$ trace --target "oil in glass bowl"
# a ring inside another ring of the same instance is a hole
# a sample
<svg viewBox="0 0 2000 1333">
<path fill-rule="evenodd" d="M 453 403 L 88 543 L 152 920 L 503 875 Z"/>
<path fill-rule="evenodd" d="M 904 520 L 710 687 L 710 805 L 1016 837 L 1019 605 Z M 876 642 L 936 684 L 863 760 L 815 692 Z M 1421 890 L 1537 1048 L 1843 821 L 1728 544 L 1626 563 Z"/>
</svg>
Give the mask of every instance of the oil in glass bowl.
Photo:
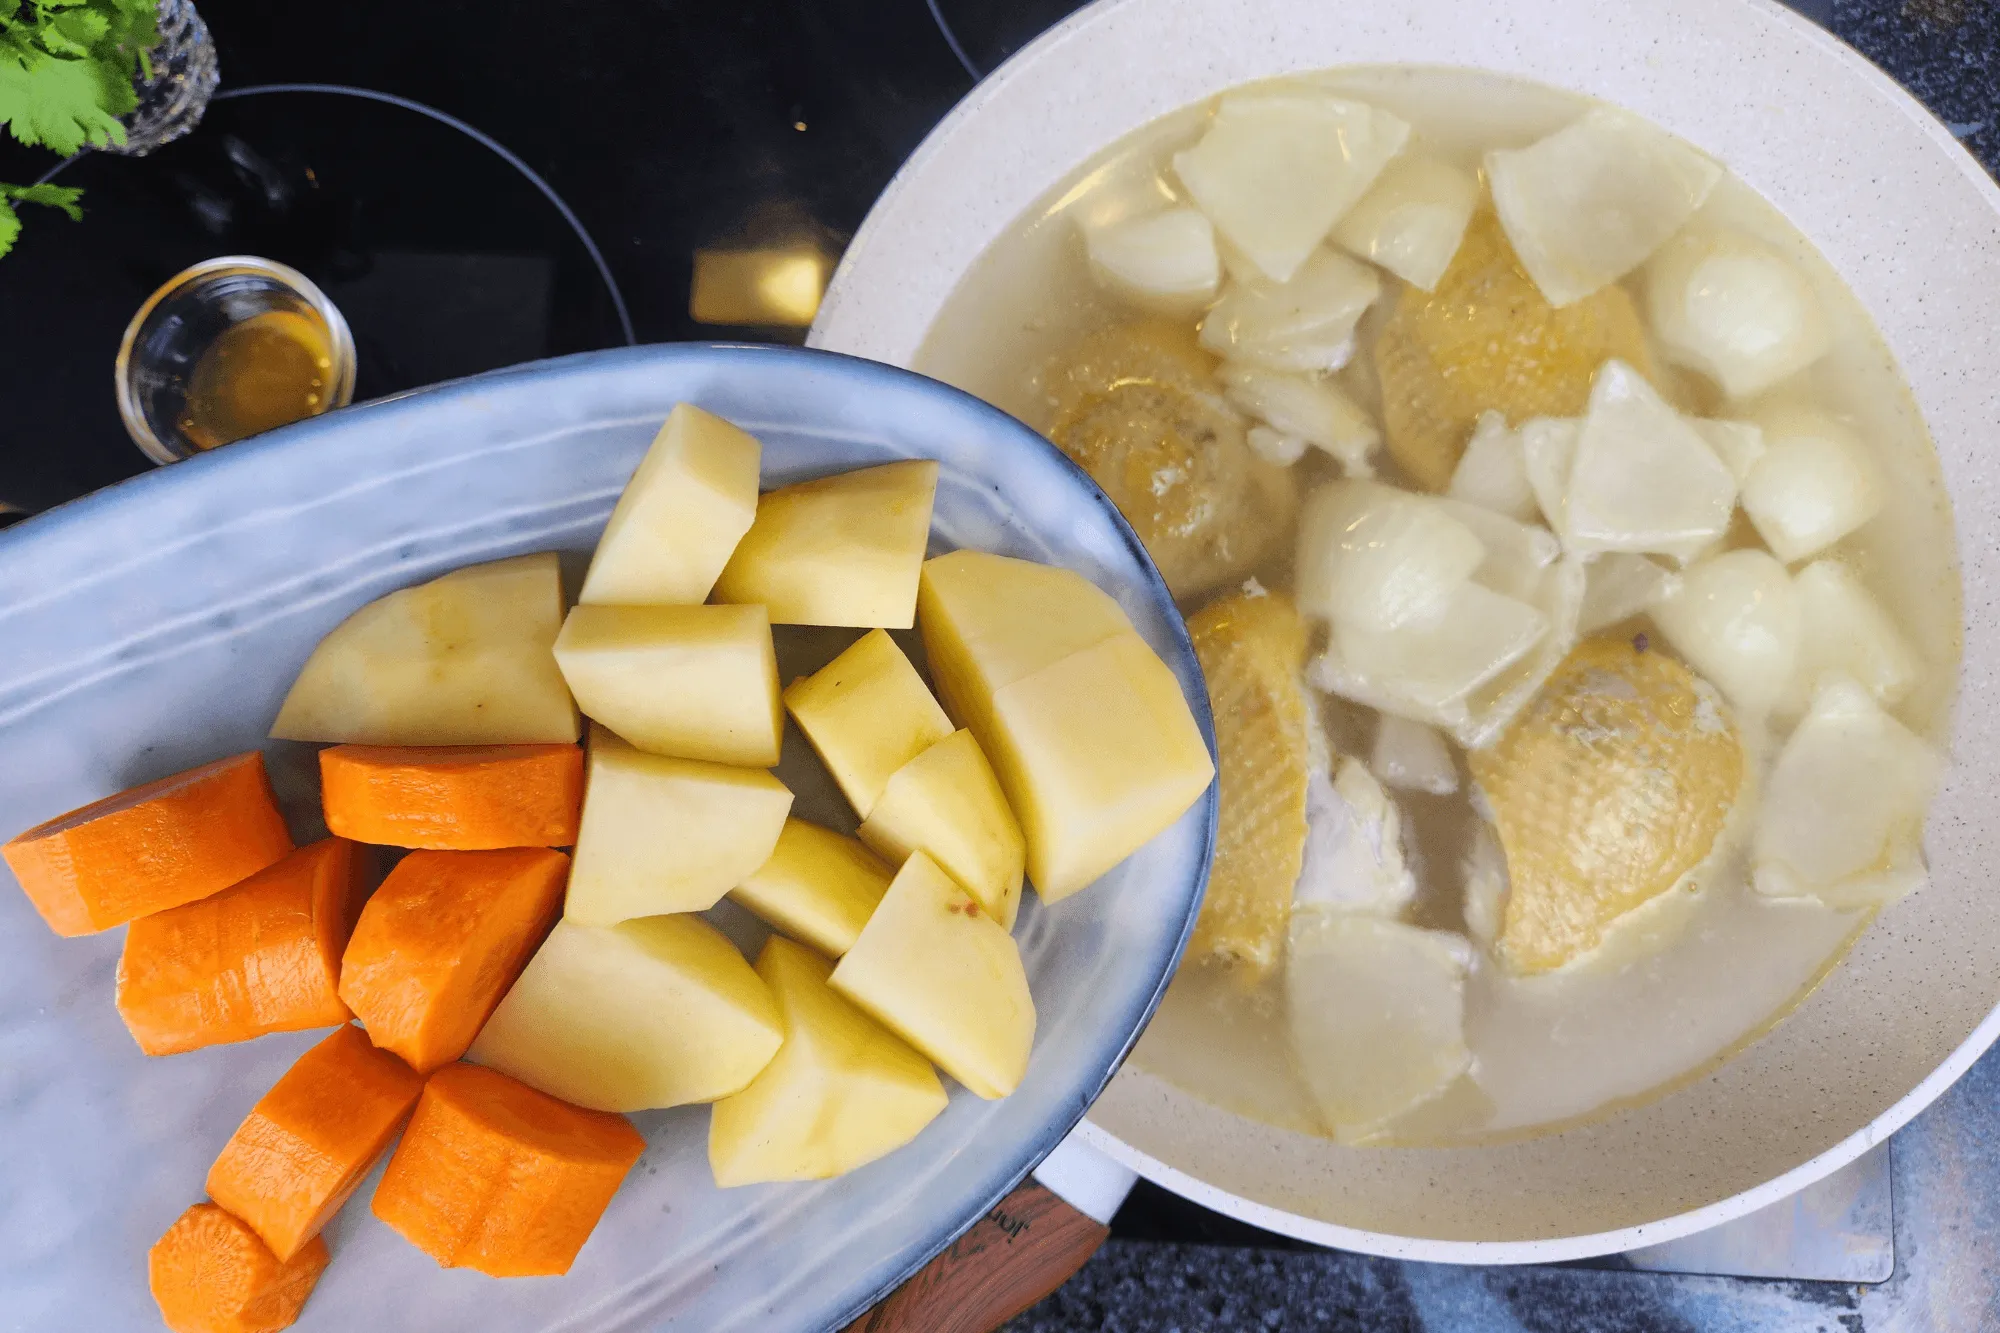
<svg viewBox="0 0 2000 1333">
<path fill-rule="evenodd" d="M 346 405 L 354 392 L 355 353 L 351 334 L 340 312 L 311 281 L 289 267 L 250 256 L 230 256 L 195 265 L 164 284 L 133 317 L 117 360 L 117 387 L 121 415 L 136 444 L 157 463 L 171 462 Z"/>
</svg>

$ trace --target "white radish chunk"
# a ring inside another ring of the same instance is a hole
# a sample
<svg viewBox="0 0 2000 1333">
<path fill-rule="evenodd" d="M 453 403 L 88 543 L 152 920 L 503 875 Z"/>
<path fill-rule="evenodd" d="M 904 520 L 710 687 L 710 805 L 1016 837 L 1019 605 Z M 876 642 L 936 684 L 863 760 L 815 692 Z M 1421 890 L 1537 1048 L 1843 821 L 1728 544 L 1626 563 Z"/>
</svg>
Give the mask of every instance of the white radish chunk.
<svg viewBox="0 0 2000 1333">
<path fill-rule="evenodd" d="M 1546 573 L 1562 554 L 1561 543 L 1546 529 L 1506 517 L 1491 510 L 1444 496 L 1429 501 L 1471 531 L 1486 549 L 1486 558 L 1473 573 L 1474 580 L 1493 590 L 1522 601 L 1537 603 Z"/>
<path fill-rule="evenodd" d="M 1789 564 L 1816 554 L 1862 526 L 1879 510 L 1884 494 L 1879 472 L 1863 443 L 1851 430 L 1824 414 L 1808 410 L 1786 410 L 1764 418 L 1766 448 L 1743 484 L 1742 505 L 1758 532 L 1778 557 Z"/>
<path fill-rule="evenodd" d="M 1578 619 L 1586 578 L 1583 562 L 1567 555 L 1546 569 L 1524 601 L 1541 615 L 1547 628 L 1530 650 L 1470 696 L 1465 720 L 1453 729 L 1453 737 L 1467 750 L 1483 749 L 1497 741 L 1521 710 L 1526 707 L 1576 644 Z"/>
<path fill-rule="evenodd" d="M 1607 361 L 1596 375 L 1563 502 L 1563 538 L 1568 549 L 1578 554 L 1612 551 L 1667 554 L 1684 564 L 1725 533 L 1733 512 L 1738 488 L 1734 477 L 1699 433 L 1672 409 L 1637 371 L 1619 360 Z"/>
<path fill-rule="evenodd" d="M 1369 191 L 1339 220 L 1332 238 L 1350 252 L 1376 264 L 1424 291 L 1433 290 L 1457 251 L 1479 198 L 1479 183 L 1473 174 L 1432 157 L 1405 154 L 1389 164 Z"/>
<path fill-rule="evenodd" d="M 1627 553 L 1608 553 L 1588 563 L 1585 593 L 1578 626 L 1579 635 L 1588 635 L 1641 614 L 1681 589 L 1680 577 L 1646 556 Z"/>
<path fill-rule="evenodd" d="M 1233 279 L 1199 326 L 1200 343 L 1220 357 L 1282 371 L 1312 372 L 1338 370 L 1349 362 L 1355 348 L 1355 329 L 1364 312 L 1380 297 L 1381 281 L 1374 269 L 1324 247 L 1313 250 L 1289 282 Z"/>
<path fill-rule="evenodd" d="M 1220 267 L 1212 224 L 1194 208 L 1180 207 L 1085 231 L 1085 241 L 1091 266 L 1102 283 L 1148 307 L 1167 310 L 1193 310 L 1213 299 L 1220 281 Z"/>
<path fill-rule="evenodd" d="M 1426 615 L 1382 631 L 1336 621 L 1330 653 L 1337 650 L 1352 672 L 1377 689 L 1408 701 L 1413 708 L 1392 710 L 1422 721 L 1462 702 L 1529 652 L 1550 628 L 1547 617 L 1532 606 L 1469 582 L 1459 585 Z"/>
<path fill-rule="evenodd" d="M 1892 901 L 1924 881 L 1921 842 L 1925 809 L 1942 772 L 1942 760 L 1933 749 L 1881 708 L 1867 689 L 1853 681 L 1835 676 L 1815 690 L 1810 711 L 1782 748 L 1768 780 L 1753 851 L 1753 882 L 1758 891 L 1775 896 L 1814 895 L 1834 906 L 1861 906 Z"/>
<path fill-rule="evenodd" d="M 1751 422 L 1711 419 L 1690 419 L 1690 423 L 1729 469 L 1740 487 L 1765 451 L 1764 435 L 1760 427 Z"/>
<path fill-rule="evenodd" d="M 1460 785 L 1459 773 L 1444 736 L 1431 726 L 1390 715 L 1380 717 L 1369 761 L 1370 771 L 1384 783 L 1392 787 L 1441 795 L 1454 793 Z"/>
<path fill-rule="evenodd" d="M 1712 682 L 1742 714 L 1752 718 L 1764 716 L 1783 697 L 1797 667 L 1801 619 L 1796 591 L 1784 566 L 1766 552 L 1747 549 L 1726 552 L 1700 562 L 1685 571 L 1679 591 L 1655 604 L 1650 614 L 1671 645 L 1699 673 Z"/>
<path fill-rule="evenodd" d="M 1700 152 L 1637 115 L 1602 106 L 1525 149 L 1488 152 L 1484 161 L 1500 222 L 1529 276 L 1553 306 L 1564 307 L 1611 283 L 1645 262 L 1700 206 L 1721 176 L 1721 167 Z"/>
<path fill-rule="evenodd" d="M 1880 603 L 1845 565 L 1835 560 L 1820 560 L 1808 565 L 1793 578 L 1802 616 L 1798 679 L 1806 698 L 1829 676 L 1846 674 L 1864 687 L 1884 706 L 1893 706 L 1906 698 L 1918 679 L 1920 664 L 1914 647 Z"/>
<path fill-rule="evenodd" d="M 1537 500 L 1527 473 L 1523 443 L 1519 433 L 1509 428 L 1501 413 L 1489 411 L 1482 414 L 1444 493 L 1450 497 L 1524 522 L 1533 520 L 1538 514 Z"/>
<path fill-rule="evenodd" d="M 1373 775 L 1355 759 L 1342 758 L 1332 781 L 1317 769 L 1308 775 L 1306 798 L 1307 835 L 1300 873 L 1294 887 L 1293 906 L 1364 912 L 1393 917 L 1415 899 L 1417 887 L 1403 851 L 1400 812 Z"/>
<path fill-rule="evenodd" d="M 1401 151 L 1410 134 L 1407 122 L 1373 107 L 1306 86 L 1239 93 L 1223 97 L 1202 140 L 1174 157 L 1174 169 L 1197 206 L 1266 278 L 1282 283 L 1290 279 L 1344 213 L 1368 190 L 1388 162 Z"/>
<path fill-rule="evenodd" d="M 1285 436 L 1317 446 L 1335 458 L 1349 474 L 1370 472 L 1370 457 L 1380 444 L 1381 436 L 1371 419 L 1332 381 L 1243 364 L 1225 363 L 1218 372 L 1225 386 L 1225 398 L 1233 406 Z"/>
<path fill-rule="evenodd" d="M 1565 503 L 1582 427 L 1581 419 L 1534 418 L 1520 427 L 1524 466 L 1531 490 L 1544 519 L 1557 536 L 1565 536 L 1567 529 Z"/>
<path fill-rule="evenodd" d="M 1668 359 L 1707 374 L 1734 401 L 1755 395 L 1804 369 L 1827 351 L 1827 324 L 1810 284 L 1787 258 L 1765 241 L 1733 229 L 1696 225 L 1675 236 L 1653 257 L 1644 274 L 1646 305 L 1652 329 Z"/>
<path fill-rule="evenodd" d="M 1409 622 L 1437 615 L 1447 600 L 1468 581 L 1486 557 L 1486 549 L 1473 532 L 1437 505 L 1414 496 L 1398 495 L 1393 502 L 1380 505 L 1340 534 L 1336 546 L 1322 558 L 1336 562 L 1329 618 L 1342 627 L 1367 632 L 1391 631 Z"/>
<path fill-rule="evenodd" d="M 1472 1059 L 1464 1038 L 1464 981 L 1471 954 L 1464 938 L 1376 917 L 1344 912 L 1294 911 L 1289 935 L 1286 986 L 1289 1031 L 1295 1062 L 1327 1129 L 1342 1141 L 1352 1141 L 1441 1092 L 1467 1069 Z"/>
</svg>

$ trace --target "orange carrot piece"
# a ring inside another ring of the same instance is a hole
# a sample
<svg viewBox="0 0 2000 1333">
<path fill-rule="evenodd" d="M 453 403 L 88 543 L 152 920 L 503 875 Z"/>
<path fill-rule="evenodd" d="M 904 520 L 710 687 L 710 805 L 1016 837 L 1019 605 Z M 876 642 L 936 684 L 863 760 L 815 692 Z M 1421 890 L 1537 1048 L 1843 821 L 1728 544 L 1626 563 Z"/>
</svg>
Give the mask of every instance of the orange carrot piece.
<svg viewBox="0 0 2000 1333">
<path fill-rule="evenodd" d="M 212 762 L 114 795 L 33 827 L 0 847 L 0 851 L 33 904 L 57 935 L 73 936 L 93 933 L 213 894 L 274 863 L 294 848 L 273 796 L 260 753 L 251 752 Z"/>
<path fill-rule="evenodd" d="M 324 1241 L 316 1237 L 288 1262 L 280 1262 L 246 1223 L 211 1202 L 192 1206 L 162 1235 L 149 1252 L 149 1284 L 167 1327 L 175 1333 L 274 1333 L 293 1324 L 330 1258 Z"/>
<path fill-rule="evenodd" d="M 415 851 L 398 863 L 363 909 L 342 959 L 338 994 L 367 1027 L 370 1039 L 424 1074 L 461 1057 L 553 924 L 562 902 L 570 860 L 563 853 L 538 847 L 480 851 Z"/>
<path fill-rule="evenodd" d="M 579 1108 L 482 1066 L 457 1063 L 434 1073 L 371 1202 L 375 1215 L 445 1267 L 464 1267 L 498 1277 L 565 1274 L 646 1144 L 622 1115 Z"/>
<path fill-rule="evenodd" d="M 139 919 L 129 924 L 117 971 L 116 1007 L 140 1047 L 148 1055 L 170 1054 L 272 1033 L 344 1024 L 353 1016 L 337 993 L 340 958 L 373 875 L 373 855 L 346 839 L 330 838 L 311 844 L 218 894 Z"/>
<path fill-rule="evenodd" d="M 345 1025 L 301 1056 L 254 1107 L 229 1140 L 208 1173 L 206 1187 L 210 1198 L 246 1223 L 282 1263 L 299 1254 L 339 1210 L 409 1116 L 423 1090 L 425 1080 L 392 1054 L 374 1047 L 360 1029 Z"/>
<path fill-rule="evenodd" d="M 576 744 L 516 744 L 512 745 L 407 747 L 339 745 L 320 751 L 323 807 L 328 828 L 335 834 L 368 843 L 433 850 L 481 850 L 514 847 L 558 847 L 575 845 L 584 785 L 584 753 Z"/>
</svg>

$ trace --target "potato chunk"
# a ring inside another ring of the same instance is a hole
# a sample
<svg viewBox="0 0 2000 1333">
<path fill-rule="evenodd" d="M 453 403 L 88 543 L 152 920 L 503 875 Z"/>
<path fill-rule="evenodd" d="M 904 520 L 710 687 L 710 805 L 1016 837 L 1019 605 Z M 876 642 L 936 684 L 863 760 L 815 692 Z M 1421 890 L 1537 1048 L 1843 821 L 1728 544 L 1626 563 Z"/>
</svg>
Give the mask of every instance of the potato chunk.
<svg viewBox="0 0 2000 1333">
<path fill-rule="evenodd" d="M 976 1095 L 991 1100 L 1012 1092 L 1025 1072 L 1034 1034 L 1035 1010 L 1022 960 L 1013 938 L 925 854 L 919 851 L 908 858 L 854 946 L 841 959 L 828 980 L 831 987 L 916 1047 Z"/>
<path fill-rule="evenodd" d="M 563 620 L 563 595 L 556 555 L 543 553 L 472 566 L 388 595 L 357 610 L 318 644 L 288 693 L 270 733 L 276 739 L 404 745 L 475 744 L 576 741 L 579 732 L 575 706 L 551 651 Z"/>
<path fill-rule="evenodd" d="M 600 539 L 578 600 L 585 604 L 698 604 L 706 600 L 725 563 L 755 518 L 762 447 L 757 440 L 722 419 L 683 402 L 674 407 L 623 492 Z"/>
<path fill-rule="evenodd" d="M 714 595 L 717 602 L 765 605 L 772 623 L 907 629 L 913 624 L 918 577 L 926 552 L 938 472 L 936 461 L 919 460 L 886 464 L 788 486 L 763 495 L 755 518 L 718 579 Z"/>
<path fill-rule="evenodd" d="M 911 663 L 887 632 L 877 629 L 862 637 L 819 671 L 795 681 L 783 692 L 784 704 L 859 816 L 866 819 L 894 772 L 952 733 L 951 722 Z"/>
<path fill-rule="evenodd" d="M 1012 929 L 1018 907 L 1025 864 L 1025 840 L 991 767 L 970 730 L 961 730 L 928 748 L 891 776 L 879 801 L 857 832 L 862 842 L 896 866 L 915 850 L 925 851 L 1005 928 Z"/>
<path fill-rule="evenodd" d="M 947 1105 L 947 1097 L 929 1061 L 828 986 L 832 965 L 792 942 L 773 937 L 758 956 L 757 973 L 774 996 L 784 1029 L 784 1042 L 776 1057 L 742 1091 L 717 1101 L 711 1114 L 708 1155 L 716 1183 L 724 1188 L 766 1181 L 826 1179 L 871 1162 L 914 1138 Z"/>
<path fill-rule="evenodd" d="M 765 767 L 778 763 L 783 727 L 773 641 L 763 607 L 705 606 L 579 606 L 571 611 L 555 644 L 555 658 L 584 712 L 631 744 L 650 753 L 729 764 Z"/>
<path fill-rule="evenodd" d="M 473 1044 L 467 1057 L 578 1106 L 619 1113 L 711 1101 L 742 1090 L 769 1062 L 784 1038 L 779 1012 L 767 987 L 728 940 L 696 915 L 651 916 L 603 929 L 560 921 L 500 1003 Z"/>
<path fill-rule="evenodd" d="M 600 728 L 593 731 L 585 802 L 564 915 L 583 924 L 607 925 L 635 917 L 706 910 L 770 859 L 792 804 L 792 793 L 768 771 L 645 754 Z"/>
</svg>

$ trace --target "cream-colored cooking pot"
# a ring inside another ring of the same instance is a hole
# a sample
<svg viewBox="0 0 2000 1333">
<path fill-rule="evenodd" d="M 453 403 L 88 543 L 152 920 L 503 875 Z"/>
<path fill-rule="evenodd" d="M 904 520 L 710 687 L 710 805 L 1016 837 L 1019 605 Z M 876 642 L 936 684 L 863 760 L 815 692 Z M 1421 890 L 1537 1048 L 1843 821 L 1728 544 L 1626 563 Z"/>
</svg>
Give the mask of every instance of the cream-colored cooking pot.
<svg viewBox="0 0 2000 1333">
<path fill-rule="evenodd" d="M 2000 189 L 1915 101 L 1852 50 L 1768 0 L 1342 0 L 1104 0 L 1047 33 L 977 87 L 912 156 L 873 210 L 838 270 L 811 339 L 819 346 L 907 365 L 958 279 L 1011 220 L 1087 157 L 1162 114 L 1248 80 L 1344 65 L 1394 63 L 1478 67 L 1577 91 L 1630 107 L 1715 155 L 1792 219 L 1848 281 L 1900 362 L 1935 440 L 1954 505 L 1968 619 L 1949 777 L 1928 824 L 1932 884 L 1884 913 L 1841 967 L 1785 1022 L 1714 1073 L 1651 1103 L 1588 1126 L 1507 1146 L 1424 1150 L 1357 1149 L 1239 1117 L 1132 1068 L 1119 1075 L 1078 1133 L 1149 1178 L 1206 1206 L 1312 1242 L 1417 1259 L 1481 1262 L 1544 1261 L 1608 1252 L 1684 1235 L 1767 1204 L 1838 1168 L 1909 1120 L 1976 1059 L 2000 1029 L 2000 891 L 1992 868 L 2000 840 L 2000 620 L 1992 610 L 2000 563 Z"/>
</svg>

